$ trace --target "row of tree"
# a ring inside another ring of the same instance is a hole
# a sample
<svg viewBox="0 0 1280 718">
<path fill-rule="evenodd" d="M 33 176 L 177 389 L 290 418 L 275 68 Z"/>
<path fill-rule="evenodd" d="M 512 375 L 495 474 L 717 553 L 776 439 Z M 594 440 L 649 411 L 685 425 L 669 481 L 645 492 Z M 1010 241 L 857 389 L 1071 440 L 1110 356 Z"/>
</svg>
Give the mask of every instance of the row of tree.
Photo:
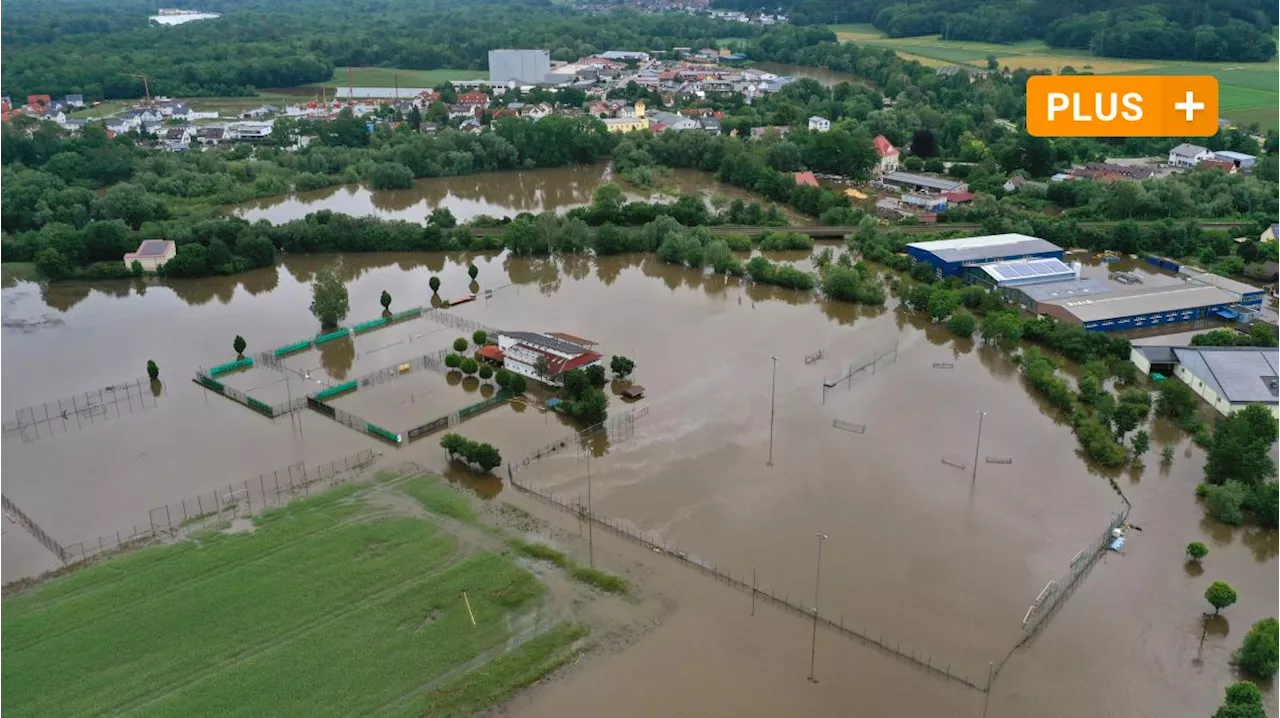
<svg viewBox="0 0 1280 718">
<path fill-rule="evenodd" d="M 499 450 L 491 444 L 474 441 L 455 433 L 446 433 L 439 444 L 445 449 L 450 460 L 459 460 L 468 465 L 478 467 L 481 472 L 488 472 L 501 465 L 502 461 Z"/>
</svg>

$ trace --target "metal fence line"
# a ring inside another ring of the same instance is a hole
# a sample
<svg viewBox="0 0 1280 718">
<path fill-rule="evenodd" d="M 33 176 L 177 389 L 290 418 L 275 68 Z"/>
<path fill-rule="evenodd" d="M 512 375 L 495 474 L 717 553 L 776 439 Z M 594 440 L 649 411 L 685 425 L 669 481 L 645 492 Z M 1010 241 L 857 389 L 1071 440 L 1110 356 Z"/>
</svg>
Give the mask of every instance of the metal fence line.
<svg viewBox="0 0 1280 718">
<path fill-rule="evenodd" d="M 20 509 L 6 496 L 0 495 L 0 502 L 6 515 L 24 528 L 42 545 L 53 553 L 65 564 L 69 559 L 68 551 L 54 539 Z"/>
<path fill-rule="evenodd" d="M 497 334 L 500 330 L 477 321 L 464 318 L 450 312 L 444 308 L 433 308 L 423 307 L 422 317 L 439 324 L 473 333 L 477 330 L 482 330 L 491 335 Z"/>
<path fill-rule="evenodd" d="M 151 388 L 149 379 L 144 377 L 86 392 L 68 398 L 17 409 L 13 418 L 2 423 L 3 440 L 18 439 L 28 442 L 99 424 L 111 418 L 118 418 L 157 406 L 157 398 Z"/>
<path fill-rule="evenodd" d="M 562 453 L 572 447 L 579 460 L 585 458 L 587 439 L 592 435 L 604 431 L 610 443 L 617 443 L 631 438 L 634 434 L 634 422 L 649 413 L 649 406 L 645 405 L 624 413 L 614 415 L 602 422 L 561 438 L 528 453 L 514 464 L 517 471 L 535 462 Z"/>
<path fill-rule="evenodd" d="M 896 362 L 898 354 L 898 343 L 896 339 L 891 345 L 874 350 L 871 357 L 862 357 L 851 362 L 843 368 L 842 373 L 830 378 L 824 375 L 822 393 L 824 404 L 827 391 L 836 387 L 843 383 L 847 383 L 847 388 L 851 387 L 854 376 L 869 369 L 872 376 L 880 364 L 886 360 L 891 364 Z"/>
<path fill-rule="evenodd" d="M 363 470 L 375 463 L 382 454 L 370 448 L 332 461 L 311 466 L 299 462 L 280 469 L 198 494 L 194 497 L 153 508 L 149 512 L 147 523 L 133 525 L 112 534 L 63 546 L 66 556 L 64 563 L 78 562 L 108 552 L 167 538 L 187 537 L 191 532 L 217 527 L 236 518 L 246 518 L 287 503 L 297 497 L 309 495 L 311 488 L 326 488 L 358 478 Z"/>
<path fill-rule="evenodd" d="M 551 493 L 541 491 L 515 479 L 517 474 L 512 464 L 507 464 L 509 483 L 519 491 L 594 524 L 620 537 L 625 538 L 676 560 L 740 591 L 751 594 L 757 599 L 766 601 L 777 607 L 807 619 L 815 619 L 827 629 L 876 648 L 933 675 L 953 681 L 980 692 L 986 692 L 988 688 L 965 675 L 952 671 L 950 663 L 936 662 L 929 654 L 902 647 L 901 643 L 888 640 L 881 635 L 873 636 L 867 629 L 845 624 L 844 620 L 824 615 L 784 595 L 780 596 L 772 590 L 759 589 L 757 583 L 749 582 L 747 575 L 737 576 L 714 563 L 710 564 L 664 542 L 659 535 L 635 530 L 623 522 L 588 511 L 586 507 L 575 501 L 565 501 Z"/>
</svg>

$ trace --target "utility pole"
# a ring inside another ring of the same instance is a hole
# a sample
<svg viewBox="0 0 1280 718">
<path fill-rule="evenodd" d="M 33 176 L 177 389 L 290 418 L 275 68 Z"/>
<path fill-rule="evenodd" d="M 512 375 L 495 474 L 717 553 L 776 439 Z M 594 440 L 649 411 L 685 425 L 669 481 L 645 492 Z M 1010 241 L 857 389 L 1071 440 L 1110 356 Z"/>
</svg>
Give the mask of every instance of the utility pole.
<svg viewBox="0 0 1280 718">
<path fill-rule="evenodd" d="M 975 444 L 975 451 L 971 483 L 976 483 L 976 476 L 979 456 L 983 419 L 988 413 L 979 409 L 977 412 L 979 418 L 977 434 L 977 438 Z"/>
<path fill-rule="evenodd" d="M 773 467 L 773 462 L 772 460 L 773 452 L 774 421 L 776 398 L 776 369 L 777 361 L 776 356 L 771 356 L 772 366 L 772 377 L 770 423 L 769 456 L 766 466 Z"/>
<path fill-rule="evenodd" d="M 818 682 L 815 676 L 816 650 L 816 634 L 818 621 L 819 611 L 820 565 L 821 567 L 822 548 L 823 542 L 829 537 L 821 532 L 817 534 L 818 542 L 817 557 L 815 577 L 815 597 L 813 611 L 813 623 L 811 643 L 811 666 L 808 680 L 815 684 Z"/>
</svg>

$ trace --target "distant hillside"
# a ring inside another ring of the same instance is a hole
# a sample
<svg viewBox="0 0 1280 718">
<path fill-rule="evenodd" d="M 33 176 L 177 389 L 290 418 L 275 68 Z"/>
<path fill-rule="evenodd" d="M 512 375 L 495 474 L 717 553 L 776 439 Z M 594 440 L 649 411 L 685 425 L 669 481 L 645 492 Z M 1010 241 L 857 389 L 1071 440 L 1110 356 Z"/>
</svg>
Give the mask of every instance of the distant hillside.
<svg viewBox="0 0 1280 718">
<path fill-rule="evenodd" d="M 1113 57 L 1215 61 L 1267 61 L 1276 54 L 1276 42 L 1271 30 L 1278 22 L 1277 0 L 990 0 L 971 0 L 963 4 L 951 0 L 783 0 L 782 7 L 796 24 L 870 23 L 891 37 L 941 36 L 945 39 L 1008 43 L 1038 38 L 1055 47 L 1091 50 L 1097 55 Z M 778 8 L 778 0 L 714 0 L 715 7 L 730 9 Z"/>
</svg>

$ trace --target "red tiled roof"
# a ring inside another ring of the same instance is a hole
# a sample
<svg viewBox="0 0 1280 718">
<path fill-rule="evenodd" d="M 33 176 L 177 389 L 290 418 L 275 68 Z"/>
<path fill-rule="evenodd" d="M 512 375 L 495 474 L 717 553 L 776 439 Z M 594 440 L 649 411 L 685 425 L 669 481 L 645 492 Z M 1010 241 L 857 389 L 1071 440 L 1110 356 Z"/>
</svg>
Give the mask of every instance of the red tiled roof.
<svg viewBox="0 0 1280 718">
<path fill-rule="evenodd" d="M 882 157 L 890 156 L 899 154 L 899 152 L 891 143 L 887 138 L 882 135 L 878 135 L 873 139 L 873 143 L 879 156 Z"/>
<path fill-rule="evenodd" d="M 946 193 L 942 196 L 949 202 L 956 203 L 968 202 L 974 199 L 973 193 L 967 192 L 956 192 Z"/>
<path fill-rule="evenodd" d="M 476 351 L 476 355 L 491 361 L 500 362 L 505 359 L 505 355 L 496 345 L 484 345 Z"/>
<path fill-rule="evenodd" d="M 820 187 L 819 183 L 814 173 L 810 171 L 798 172 L 794 174 L 794 179 L 796 184 L 799 185 L 815 187 Z"/>
<path fill-rule="evenodd" d="M 458 104 L 489 104 L 490 98 L 486 94 L 479 92 L 469 92 L 458 95 L 457 100 Z"/>
<path fill-rule="evenodd" d="M 600 353 L 592 351 L 585 351 L 577 356 L 566 359 L 550 353 L 528 343 L 520 342 L 515 345 L 539 355 L 545 359 L 547 364 L 549 377 L 556 377 L 570 370 L 584 366 L 602 358 Z"/>
</svg>

